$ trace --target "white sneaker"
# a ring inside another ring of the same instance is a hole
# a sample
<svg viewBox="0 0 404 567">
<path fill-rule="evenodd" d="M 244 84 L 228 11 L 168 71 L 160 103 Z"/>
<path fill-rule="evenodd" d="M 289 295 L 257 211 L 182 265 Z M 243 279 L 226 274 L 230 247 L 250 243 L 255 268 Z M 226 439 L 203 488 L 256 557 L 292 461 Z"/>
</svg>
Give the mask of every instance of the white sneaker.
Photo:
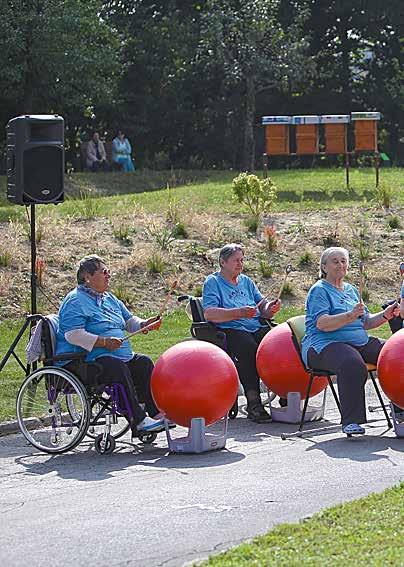
<svg viewBox="0 0 404 567">
<path fill-rule="evenodd" d="M 156 420 L 148 416 L 147 416 L 137 425 L 137 431 L 140 432 L 159 432 L 164 430 L 165 428 L 163 419 Z"/>
<path fill-rule="evenodd" d="M 159 413 L 155 415 L 153 419 L 158 420 L 166 420 L 169 428 L 174 428 L 176 427 L 176 423 L 173 421 L 165 417 L 167 416 L 161 412 L 159 412 Z"/>
</svg>

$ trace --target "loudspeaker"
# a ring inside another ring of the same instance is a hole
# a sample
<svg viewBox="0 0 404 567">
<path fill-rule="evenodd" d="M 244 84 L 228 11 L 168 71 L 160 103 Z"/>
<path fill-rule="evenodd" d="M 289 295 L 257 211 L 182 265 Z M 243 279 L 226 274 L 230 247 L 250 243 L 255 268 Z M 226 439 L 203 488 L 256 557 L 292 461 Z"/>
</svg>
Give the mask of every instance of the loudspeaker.
<svg viewBox="0 0 404 567">
<path fill-rule="evenodd" d="M 16 117 L 9 121 L 6 128 L 7 138 L 7 198 L 10 202 L 21 205 L 59 203 L 64 201 L 64 119 L 57 115 L 26 115 Z"/>
</svg>

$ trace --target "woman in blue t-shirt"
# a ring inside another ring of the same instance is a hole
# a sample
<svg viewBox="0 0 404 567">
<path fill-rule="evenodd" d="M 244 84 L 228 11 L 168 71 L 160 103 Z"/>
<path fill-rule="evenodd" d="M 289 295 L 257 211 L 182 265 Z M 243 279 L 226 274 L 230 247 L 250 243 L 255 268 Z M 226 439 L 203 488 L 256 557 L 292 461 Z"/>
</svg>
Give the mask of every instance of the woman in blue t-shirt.
<svg viewBox="0 0 404 567">
<path fill-rule="evenodd" d="M 341 406 L 343 432 L 347 434 L 365 434 L 365 429 L 359 425 L 366 422 L 366 415 L 364 386 L 367 379 L 367 370 L 366 363 L 376 364 L 384 341 L 368 336 L 367 331 L 378 327 L 398 314 L 397 302 L 372 316 L 362 301 L 357 289 L 344 281 L 349 264 L 349 255 L 347 249 L 340 247 L 330 247 L 323 252 L 320 259 L 320 279 L 310 288 L 306 302 L 306 332 L 302 344 L 302 355 L 304 360 L 310 367 L 336 373 Z"/>
<path fill-rule="evenodd" d="M 268 422 L 271 418 L 262 405 L 260 396 L 259 379 L 256 368 L 256 351 L 261 340 L 271 328 L 259 318 L 269 319 L 280 310 L 280 300 L 269 301 L 262 296 L 254 282 L 247 276 L 242 274 L 244 259 L 244 252 L 242 246 L 235 244 L 227 244 L 220 250 L 219 257 L 220 271 L 211 274 L 205 281 L 203 288 L 203 307 L 206 320 L 213 322 L 226 333 L 228 350 L 236 357 L 239 377 L 247 399 L 247 418 L 258 423 Z"/>
<path fill-rule="evenodd" d="M 56 355 L 74 352 L 88 352 L 86 359 L 86 374 L 80 377 L 90 383 L 120 383 L 124 385 L 133 415 L 131 422 L 133 435 L 140 431 L 156 432 L 164 430 L 164 421 L 160 415 L 151 395 L 150 382 L 153 366 L 151 359 L 145 355 L 133 353 L 128 340 L 125 340 L 125 331 L 133 332 L 148 325 L 148 330 L 160 328 L 160 316 L 144 320 L 134 316 L 118 298 L 108 291 L 111 274 L 104 261 L 97 254 L 84 257 L 80 262 L 77 274 L 78 286 L 65 297 L 59 309 L 59 326 L 57 334 Z M 82 367 L 76 360 L 64 363 L 65 368 L 80 376 Z M 138 405 L 137 390 L 141 396 L 148 414 Z M 91 365 L 95 360 L 98 365 Z M 101 366 L 102 373 L 98 374 Z"/>
</svg>

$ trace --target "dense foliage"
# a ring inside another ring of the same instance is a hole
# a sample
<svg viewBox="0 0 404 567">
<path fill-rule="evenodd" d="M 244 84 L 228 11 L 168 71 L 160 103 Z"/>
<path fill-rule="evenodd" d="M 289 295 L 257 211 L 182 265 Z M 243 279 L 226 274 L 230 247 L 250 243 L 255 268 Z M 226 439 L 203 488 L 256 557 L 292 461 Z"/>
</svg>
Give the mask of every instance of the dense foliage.
<svg viewBox="0 0 404 567">
<path fill-rule="evenodd" d="M 402 0 L 363 0 L 353 3 L 349 0 L 100 0 L 4 0 L 0 5 L 0 148 L 4 147 L 4 126 L 11 117 L 24 113 L 60 113 L 67 120 L 68 160 L 73 163 L 78 143 L 96 128 L 110 139 L 118 126 L 125 129 L 133 144 L 138 164 L 156 168 L 176 167 L 228 167 L 253 169 L 255 158 L 262 153 L 264 139 L 259 118 L 265 114 L 301 114 L 346 113 L 357 110 L 379 110 L 383 115 L 381 135 L 382 147 L 396 163 L 404 163 L 404 137 L 403 47 L 402 26 L 404 7 Z"/>
</svg>

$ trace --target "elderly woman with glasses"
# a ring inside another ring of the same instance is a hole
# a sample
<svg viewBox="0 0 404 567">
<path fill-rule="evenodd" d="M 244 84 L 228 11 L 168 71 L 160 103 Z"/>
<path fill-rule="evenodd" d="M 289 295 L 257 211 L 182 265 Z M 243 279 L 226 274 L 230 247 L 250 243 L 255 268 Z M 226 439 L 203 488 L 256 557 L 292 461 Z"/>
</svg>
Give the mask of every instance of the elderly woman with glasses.
<svg viewBox="0 0 404 567">
<path fill-rule="evenodd" d="M 206 320 L 215 323 L 226 335 L 229 352 L 236 357 L 239 377 L 247 399 L 247 418 L 255 422 L 264 423 L 272 420 L 261 403 L 259 383 L 259 379 L 256 368 L 256 351 L 261 340 L 270 329 L 267 323 L 262 318 L 270 319 L 280 308 L 280 300 L 267 301 L 250 278 L 242 273 L 244 261 L 244 250 L 240 244 L 227 244 L 220 250 L 219 257 L 220 270 L 208 276 L 203 287 L 203 307 Z"/>
<path fill-rule="evenodd" d="M 377 338 L 368 336 L 367 331 L 379 327 L 398 314 L 397 302 L 374 314 L 370 314 L 356 288 L 352 285 L 344 281 L 349 265 L 349 252 L 343 247 L 330 247 L 323 251 L 320 260 L 320 278 L 309 290 L 306 302 L 306 332 L 302 342 L 302 355 L 305 362 L 312 368 L 329 371 L 336 374 L 341 406 L 343 432 L 347 434 L 365 434 L 365 429 L 359 424 L 366 423 L 366 415 L 364 386 L 367 379 L 367 370 L 366 363 L 376 364 L 383 342 Z"/>
<path fill-rule="evenodd" d="M 160 316 L 144 320 L 132 314 L 120 300 L 108 291 L 111 274 L 104 261 L 98 255 L 88 255 L 80 261 L 77 276 L 78 286 L 65 297 L 59 309 L 59 327 L 57 335 L 56 354 L 87 352 L 86 363 L 97 361 L 97 365 L 87 364 L 85 380 L 91 383 L 120 383 L 124 385 L 133 414 L 132 432 L 134 436 L 138 432 L 156 432 L 164 430 L 164 422 L 152 398 L 150 384 L 153 363 L 150 358 L 142 354 L 136 354 L 132 352 L 129 342 L 125 337 L 125 331 L 133 332 L 147 326 L 149 331 L 160 327 Z M 64 366 L 74 373 L 80 375 L 81 369 L 79 362 L 71 361 Z M 139 404 L 137 392 L 139 393 L 149 416 Z M 99 374 L 101 366 L 102 374 Z"/>
</svg>

